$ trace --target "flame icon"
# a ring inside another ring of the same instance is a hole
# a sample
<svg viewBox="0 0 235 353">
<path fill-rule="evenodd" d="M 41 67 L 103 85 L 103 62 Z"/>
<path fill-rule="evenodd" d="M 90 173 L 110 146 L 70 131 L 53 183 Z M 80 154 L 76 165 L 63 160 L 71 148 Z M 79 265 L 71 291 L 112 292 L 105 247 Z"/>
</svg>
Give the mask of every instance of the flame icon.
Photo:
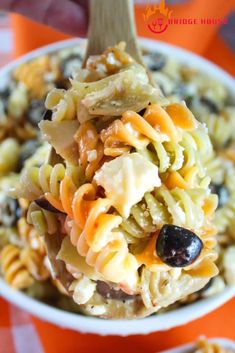
<svg viewBox="0 0 235 353">
<path fill-rule="evenodd" d="M 160 0 L 160 1 L 159 5 L 152 5 L 148 4 L 143 15 L 144 20 L 147 24 L 148 28 L 154 33 L 162 33 L 167 29 L 168 25 L 168 20 L 171 16 L 173 11 L 169 10 L 166 6 L 165 4 L 165 0 Z"/>
</svg>

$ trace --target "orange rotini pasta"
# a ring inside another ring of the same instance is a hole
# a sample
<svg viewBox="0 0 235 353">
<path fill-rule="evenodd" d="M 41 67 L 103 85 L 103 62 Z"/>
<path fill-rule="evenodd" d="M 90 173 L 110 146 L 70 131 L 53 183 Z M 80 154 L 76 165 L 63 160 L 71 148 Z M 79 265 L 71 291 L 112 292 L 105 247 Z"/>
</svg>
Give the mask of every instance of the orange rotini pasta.
<svg viewBox="0 0 235 353">
<path fill-rule="evenodd" d="M 6 282 L 10 284 L 13 288 L 18 289 L 23 289 L 29 287 L 33 283 L 33 279 L 31 275 L 28 270 L 27 266 L 22 262 L 20 255 L 20 249 L 13 245 L 10 244 L 5 246 L 2 250 L 0 254 L 0 260 L 2 272 Z"/>
<path fill-rule="evenodd" d="M 51 60 L 49 56 L 46 55 L 35 59 L 28 63 L 24 63 L 15 70 L 14 74 L 14 78 L 19 81 L 25 84 L 32 98 L 37 99 L 44 97 L 51 87 L 44 79 L 44 77 L 49 71 L 55 75 L 55 81 L 59 75 L 59 69 L 57 65 Z"/>
<path fill-rule="evenodd" d="M 94 126 L 90 122 L 86 122 L 80 126 L 74 137 L 74 138 L 78 145 L 78 149 L 80 161 L 80 164 L 85 173 L 86 178 L 89 182 L 94 175 L 96 170 L 101 166 L 101 162 L 103 158 L 104 154 L 104 147 L 99 135 Z"/>
</svg>

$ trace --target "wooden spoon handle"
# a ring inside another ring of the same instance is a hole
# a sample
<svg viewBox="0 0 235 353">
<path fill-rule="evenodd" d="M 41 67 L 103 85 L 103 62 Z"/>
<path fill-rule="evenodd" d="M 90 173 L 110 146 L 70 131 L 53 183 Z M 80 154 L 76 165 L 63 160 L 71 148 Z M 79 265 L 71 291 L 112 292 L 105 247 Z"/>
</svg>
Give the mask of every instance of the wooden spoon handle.
<svg viewBox="0 0 235 353">
<path fill-rule="evenodd" d="M 142 63 L 141 55 L 138 46 L 136 38 L 136 33 L 133 6 L 133 0 L 90 0 L 90 18 L 88 36 L 88 45 L 85 60 L 91 55 L 101 54 L 108 47 L 115 45 L 121 41 L 125 41 L 127 45 L 126 50 L 136 61 Z"/>
</svg>

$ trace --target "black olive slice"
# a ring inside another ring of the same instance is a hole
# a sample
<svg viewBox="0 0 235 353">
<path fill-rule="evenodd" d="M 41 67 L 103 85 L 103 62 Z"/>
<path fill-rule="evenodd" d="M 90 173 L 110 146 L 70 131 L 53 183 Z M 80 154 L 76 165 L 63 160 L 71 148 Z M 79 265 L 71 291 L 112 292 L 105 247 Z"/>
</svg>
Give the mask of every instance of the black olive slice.
<svg viewBox="0 0 235 353">
<path fill-rule="evenodd" d="M 226 204 L 230 195 L 229 191 L 228 190 L 225 185 L 221 184 L 216 184 L 212 183 L 210 186 L 211 192 L 215 194 L 217 194 L 218 198 L 218 208 L 220 208 Z"/>
<path fill-rule="evenodd" d="M 40 146 L 40 145 L 39 141 L 35 139 L 36 140 L 29 140 L 23 144 L 21 148 L 19 160 L 18 164 L 17 171 L 20 172 L 24 165 L 25 161 L 33 155 L 34 155 L 36 151 Z"/>
<path fill-rule="evenodd" d="M 61 211 L 57 209 L 49 203 L 47 199 L 44 197 L 40 197 L 42 198 L 37 199 L 34 201 L 38 206 L 47 211 L 55 213 L 62 213 Z"/>
<path fill-rule="evenodd" d="M 17 221 L 21 216 L 21 210 L 18 201 L 7 196 L 3 193 L 1 191 L 0 198 L 0 225 L 2 225 L 6 227 L 11 227 L 15 225 Z"/>
<path fill-rule="evenodd" d="M 96 288 L 98 293 L 102 296 L 107 299 L 125 300 L 129 300 L 134 298 L 134 296 L 129 295 L 124 292 L 121 290 L 117 290 L 113 289 L 110 285 L 105 282 L 101 281 L 97 281 L 97 285 Z"/>
<path fill-rule="evenodd" d="M 8 100 L 10 95 L 10 93 L 11 93 L 9 88 L 5 88 L 7 89 L 0 91 L 0 101 L 1 101 L 4 112 L 7 113 Z"/>
<path fill-rule="evenodd" d="M 201 96 L 200 101 L 203 105 L 207 107 L 210 112 L 213 113 L 217 114 L 219 111 L 219 109 L 215 102 L 210 99 L 206 97 L 202 97 Z"/>
<path fill-rule="evenodd" d="M 44 111 L 45 109 L 45 105 L 44 100 L 32 100 L 29 107 L 28 114 L 28 121 L 35 127 L 37 127 L 40 121 L 42 120 Z"/>
</svg>

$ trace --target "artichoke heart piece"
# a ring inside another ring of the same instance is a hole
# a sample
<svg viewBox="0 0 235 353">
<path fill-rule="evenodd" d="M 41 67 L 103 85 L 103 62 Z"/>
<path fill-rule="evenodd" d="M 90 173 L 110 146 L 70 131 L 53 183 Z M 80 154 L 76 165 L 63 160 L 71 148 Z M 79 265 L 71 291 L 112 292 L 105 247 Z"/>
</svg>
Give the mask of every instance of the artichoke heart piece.
<svg viewBox="0 0 235 353">
<path fill-rule="evenodd" d="M 91 119 L 94 115 L 111 116 L 121 116 L 125 111 L 130 110 L 137 112 L 141 111 L 144 108 L 150 103 L 158 102 L 163 102 L 164 99 L 159 88 L 151 85 L 147 74 L 145 68 L 135 62 L 118 73 L 105 78 L 99 81 L 87 83 L 71 80 L 73 88 L 79 96 L 81 100 L 81 105 L 87 109 L 87 119 Z M 78 119 L 81 123 L 84 119 L 79 117 L 79 110 L 78 112 Z"/>
</svg>

